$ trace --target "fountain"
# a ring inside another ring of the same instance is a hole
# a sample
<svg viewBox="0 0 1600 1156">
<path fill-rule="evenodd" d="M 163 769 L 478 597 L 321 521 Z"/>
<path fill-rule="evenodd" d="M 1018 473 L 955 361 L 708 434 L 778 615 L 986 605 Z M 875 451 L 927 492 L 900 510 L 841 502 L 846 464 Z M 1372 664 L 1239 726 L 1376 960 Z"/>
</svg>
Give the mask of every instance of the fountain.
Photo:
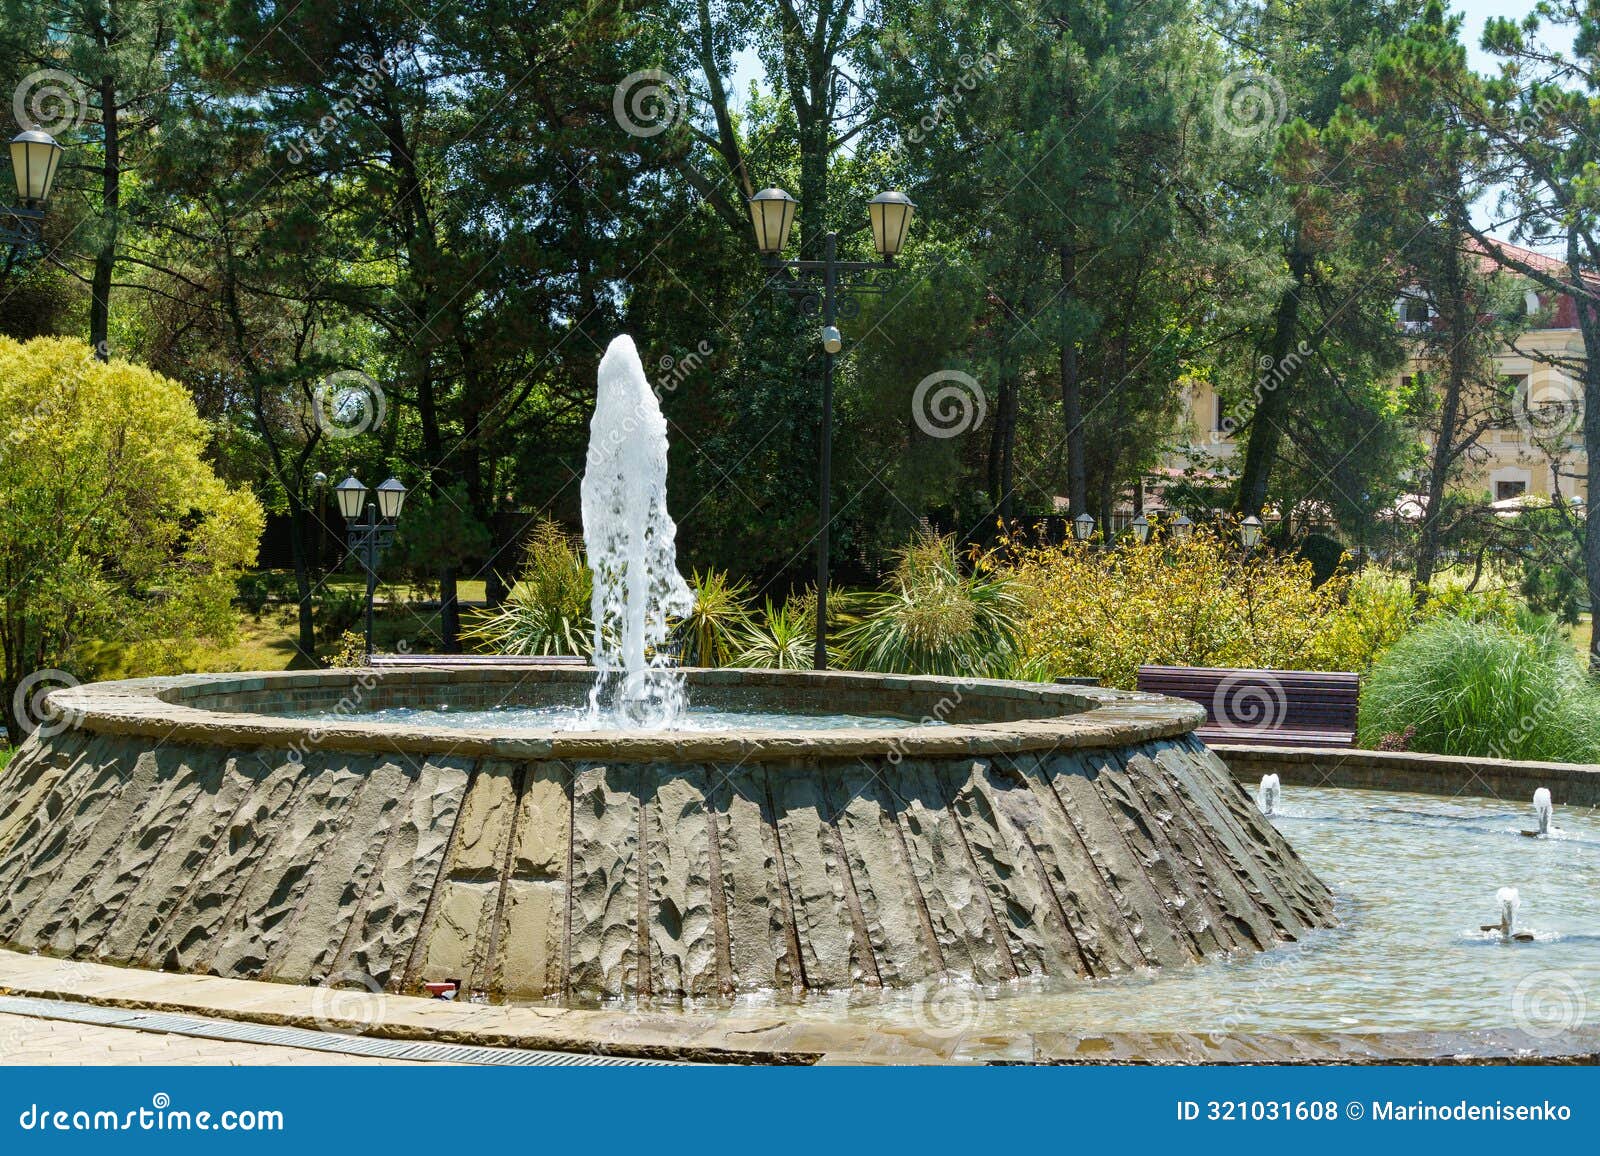
<svg viewBox="0 0 1600 1156">
<path fill-rule="evenodd" d="M 1531 942 L 1535 937 L 1530 933 L 1516 931 L 1516 919 L 1520 904 L 1520 894 L 1516 887 L 1500 887 L 1496 894 L 1496 901 L 1499 907 L 1500 917 L 1498 923 L 1482 925 L 1481 930 L 1485 931 L 1498 932 L 1503 941 Z"/>
<path fill-rule="evenodd" d="M 1553 832 L 1553 806 L 1551 794 L 1548 788 L 1541 787 L 1534 790 L 1533 803 L 1536 819 L 1536 829 L 1531 831 L 1523 831 L 1522 835 L 1530 837 L 1547 837 Z"/>
<path fill-rule="evenodd" d="M 592 608 L 596 680 L 589 699 L 590 722 L 600 722 L 609 707 L 622 724 L 657 730 L 678 722 L 685 708 L 684 681 L 664 649 L 672 619 L 690 613 L 695 599 L 676 567 L 675 525 L 666 508 L 667 426 L 631 338 L 623 334 L 612 341 L 600 362 L 597 397 L 581 491 L 585 548 L 593 576 Z"/>
<path fill-rule="evenodd" d="M 1101 978 L 1268 948 L 1334 922 L 1333 897 L 1193 732 L 1206 715 L 1195 703 L 1099 688 L 861 673 L 677 669 L 668 652 L 669 625 L 694 605 L 678 567 L 666 499 L 667 427 L 631 339 L 619 336 L 603 355 L 582 494 L 583 531 L 594 578 L 594 667 L 440 666 L 386 670 L 180 676 L 88 685 L 53 696 L 75 724 L 31 739 L 0 779 L 0 945 L 143 967 L 302 983 L 341 973 L 404 992 L 444 975 L 469 991 L 511 997 L 574 999 L 1007 982 L 1032 977 Z M 1262 780 L 1261 810 L 1274 813 L 1279 781 Z"/>
<path fill-rule="evenodd" d="M 1263 815 L 1270 817 L 1275 815 L 1281 793 L 1280 781 L 1278 774 L 1266 774 L 1261 779 L 1257 792 L 1257 804 Z"/>
</svg>

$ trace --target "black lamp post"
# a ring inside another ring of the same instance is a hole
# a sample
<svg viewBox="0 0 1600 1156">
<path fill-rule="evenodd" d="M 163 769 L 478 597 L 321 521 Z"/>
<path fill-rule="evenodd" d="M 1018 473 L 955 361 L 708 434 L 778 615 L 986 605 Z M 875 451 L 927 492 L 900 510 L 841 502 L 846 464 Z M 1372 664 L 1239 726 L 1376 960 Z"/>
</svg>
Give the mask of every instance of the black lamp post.
<svg viewBox="0 0 1600 1156">
<path fill-rule="evenodd" d="M 407 493 L 406 487 L 392 476 L 376 488 L 376 502 L 368 502 L 368 488 L 351 474 L 334 488 L 340 513 L 346 519 L 348 530 L 347 542 L 351 551 L 361 559 L 366 575 L 365 618 L 365 656 L 369 665 L 373 651 L 374 605 L 378 567 L 382 551 L 392 544 L 397 521 Z"/>
<path fill-rule="evenodd" d="M 837 256 L 837 231 L 824 234 L 822 260 L 783 260 L 783 254 L 799 203 L 784 190 L 774 187 L 757 192 L 748 202 L 759 252 L 771 275 L 767 284 L 774 291 L 796 298 L 803 316 L 821 316 L 824 360 L 819 461 L 819 529 L 816 554 L 817 608 L 814 668 L 827 669 L 826 609 L 829 568 L 833 363 L 843 344 L 836 320 L 859 315 L 858 294 L 887 292 L 893 281 L 882 273 L 891 270 L 904 242 L 915 207 L 905 194 L 894 191 L 881 193 L 868 201 L 869 219 L 875 249 L 882 261 L 840 261 Z"/>
<path fill-rule="evenodd" d="M 0 243 L 12 250 L 7 263 L 25 254 L 36 244 L 42 245 L 42 232 L 45 210 L 64 148 L 47 133 L 36 128 L 23 131 L 10 141 L 9 149 L 19 204 L 0 207 Z"/>
</svg>

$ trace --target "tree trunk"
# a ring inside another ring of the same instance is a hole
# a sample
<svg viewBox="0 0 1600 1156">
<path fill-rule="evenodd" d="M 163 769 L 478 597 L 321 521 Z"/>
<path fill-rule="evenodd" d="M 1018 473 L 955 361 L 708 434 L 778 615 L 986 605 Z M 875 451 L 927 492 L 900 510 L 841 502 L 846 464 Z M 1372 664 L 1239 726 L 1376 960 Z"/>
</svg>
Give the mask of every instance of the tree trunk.
<svg viewBox="0 0 1600 1156">
<path fill-rule="evenodd" d="M 1442 291 L 1439 301 L 1443 334 L 1447 341 L 1446 378 L 1437 433 L 1429 462 L 1428 486 L 1412 586 L 1414 595 L 1419 603 L 1425 601 L 1436 564 L 1440 543 L 1439 516 L 1450 468 L 1456 456 L 1461 404 L 1471 357 L 1465 338 L 1465 329 L 1476 324 L 1477 320 L 1463 282 L 1460 254 L 1454 245 L 1453 236 L 1444 240 L 1445 249 Z"/>
<path fill-rule="evenodd" d="M 116 263 L 120 198 L 120 142 L 115 81 L 108 75 L 103 78 L 99 87 L 104 148 L 104 163 L 102 171 L 102 216 L 105 232 L 95 258 L 91 284 L 90 321 L 90 342 L 99 361 L 109 361 L 109 301 Z"/>
<path fill-rule="evenodd" d="M 1293 281 L 1280 298 L 1269 348 L 1267 366 L 1258 379 L 1256 405 L 1250 424 L 1239 485 L 1237 509 L 1240 516 L 1259 516 L 1267 501 L 1269 483 L 1281 440 L 1283 420 L 1288 412 L 1291 388 L 1302 369 L 1298 359 L 1289 359 L 1295 350 L 1300 316 L 1300 295 L 1311 266 L 1310 255 L 1297 247 L 1289 256 Z"/>
<path fill-rule="evenodd" d="M 296 495 L 290 495 L 290 538 L 296 584 L 298 631 L 297 647 L 304 662 L 311 666 L 316 666 L 313 600 L 312 549 L 310 539 L 311 521 L 308 511 Z"/>
<path fill-rule="evenodd" d="M 1063 422 L 1065 429 L 1065 445 L 1067 454 L 1068 516 L 1073 517 L 1088 510 L 1088 489 L 1078 351 L 1075 339 L 1063 335 L 1059 352 Z M 1059 251 L 1060 275 L 1063 287 L 1062 297 L 1069 300 L 1073 296 L 1076 273 L 1076 251 L 1069 245 L 1062 245 Z"/>
</svg>

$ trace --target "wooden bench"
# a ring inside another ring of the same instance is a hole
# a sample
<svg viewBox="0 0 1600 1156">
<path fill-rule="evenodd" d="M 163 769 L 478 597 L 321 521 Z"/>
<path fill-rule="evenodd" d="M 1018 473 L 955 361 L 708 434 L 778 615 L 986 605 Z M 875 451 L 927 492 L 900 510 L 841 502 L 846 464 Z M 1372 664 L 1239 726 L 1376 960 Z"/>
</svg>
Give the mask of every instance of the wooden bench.
<svg viewBox="0 0 1600 1156">
<path fill-rule="evenodd" d="M 1303 747 L 1354 747 L 1360 678 L 1354 673 L 1145 666 L 1138 669 L 1137 689 L 1192 701 L 1205 707 L 1208 721 L 1194 733 L 1208 745 L 1269 745 Z"/>
<path fill-rule="evenodd" d="M 448 667 L 501 666 L 526 667 L 586 665 L 585 660 L 575 656 L 537 655 L 386 654 L 374 653 L 370 659 L 373 668 Z"/>
</svg>

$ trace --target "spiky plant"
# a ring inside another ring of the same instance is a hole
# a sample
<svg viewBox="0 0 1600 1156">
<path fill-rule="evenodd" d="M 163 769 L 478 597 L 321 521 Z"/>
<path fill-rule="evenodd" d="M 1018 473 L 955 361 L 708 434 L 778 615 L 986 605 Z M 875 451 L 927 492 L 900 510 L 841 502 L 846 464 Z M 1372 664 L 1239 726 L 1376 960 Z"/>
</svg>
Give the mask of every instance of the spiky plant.
<svg viewBox="0 0 1600 1156">
<path fill-rule="evenodd" d="M 807 591 L 776 604 L 769 598 L 765 599 L 762 610 L 751 618 L 739 635 L 739 648 L 732 665 L 742 667 L 798 670 L 811 668 L 814 659 L 816 598 L 814 592 Z"/>
<path fill-rule="evenodd" d="M 695 599 L 695 609 L 677 624 L 675 632 L 681 647 L 681 660 L 688 665 L 715 667 L 732 665 L 743 647 L 743 639 L 751 623 L 750 590 L 747 580 L 732 580 L 726 571 L 711 570 L 704 573 L 693 571 L 690 583 Z"/>
<path fill-rule="evenodd" d="M 593 579 L 577 541 L 553 521 L 545 520 L 536 526 L 526 546 L 520 574 L 501 606 L 470 615 L 462 634 L 487 652 L 504 654 L 589 656 L 592 649 L 591 591 Z"/>
<path fill-rule="evenodd" d="M 1012 666 L 1022 606 L 1013 580 L 994 571 L 985 557 L 976 558 L 969 573 L 964 571 L 952 539 L 925 532 L 900 550 L 886 590 L 851 594 L 848 607 L 856 621 L 844 633 L 840 641 L 851 665 L 864 670 L 953 676 L 1003 674 Z"/>
</svg>

